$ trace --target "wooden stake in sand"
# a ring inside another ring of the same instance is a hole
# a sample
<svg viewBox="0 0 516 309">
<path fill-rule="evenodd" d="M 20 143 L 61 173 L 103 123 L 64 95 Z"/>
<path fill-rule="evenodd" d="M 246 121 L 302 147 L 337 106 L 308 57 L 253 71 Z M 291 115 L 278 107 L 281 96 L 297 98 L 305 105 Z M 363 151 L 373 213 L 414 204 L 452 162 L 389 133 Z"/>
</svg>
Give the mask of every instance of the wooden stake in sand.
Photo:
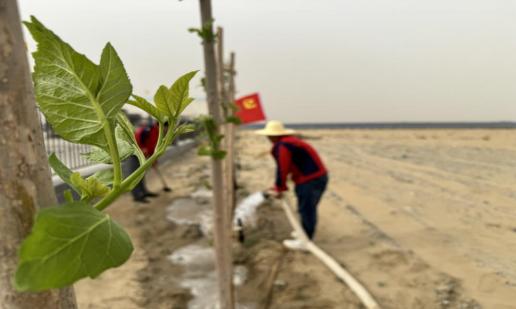
<svg viewBox="0 0 516 309">
<path fill-rule="evenodd" d="M 227 112 L 223 105 L 226 103 L 227 95 L 226 97 L 227 91 L 225 86 L 224 69 L 224 32 L 222 27 L 217 27 L 217 43 L 216 45 L 217 49 L 216 54 L 217 70 L 218 88 L 218 92 L 221 103 L 220 106 L 222 109 L 222 113 L 223 117 L 227 117 Z"/>
<path fill-rule="evenodd" d="M 234 303 L 232 279 L 233 278 L 231 248 L 231 236 L 230 231 L 226 228 L 228 217 L 224 203 L 224 184 L 223 161 L 212 157 L 212 182 L 214 198 L 214 238 L 217 272 L 219 287 L 219 296 L 220 308 L 227 309 L 234 309 Z M 203 40 L 206 86 L 208 109 L 215 122 L 219 127 L 222 122 L 221 107 L 221 101 L 218 94 L 218 80 L 216 58 L 214 40 L 210 37 Z M 211 0 L 200 0 L 201 24 L 201 28 L 213 33 Z"/>
<path fill-rule="evenodd" d="M 230 233 L 232 233 L 233 214 L 236 202 L 235 197 L 235 165 L 234 160 L 235 156 L 234 151 L 234 145 L 235 125 L 231 122 L 226 121 L 223 127 L 224 139 L 224 147 L 226 151 L 226 156 L 224 162 L 224 178 L 226 182 L 225 189 L 225 198 L 228 221 L 228 225 L 227 227 Z M 224 104 L 223 113 L 224 120 L 233 114 L 233 111 L 231 105 L 234 101 L 235 92 L 234 83 L 234 53 L 231 53 L 231 59 L 229 71 L 229 80 L 226 79 L 226 67 L 224 61 L 224 35 L 223 28 L 219 27 L 217 29 L 217 63 L 219 86 L 219 95 Z"/>
<path fill-rule="evenodd" d="M 230 130 L 230 123 L 225 120 L 222 129 L 224 136 L 224 147 L 226 154 L 223 163 L 225 185 L 224 188 L 225 210 L 227 219 L 226 224 L 226 228 L 231 235 L 232 232 L 232 217 L 233 199 L 234 193 L 232 172 L 233 160 L 233 150 L 230 144 L 231 143 L 230 138 L 231 133 Z M 223 119 L 226 120 L 229 114 L 228 107 L 229 98 L 228 93 L 229 95 L 228 89 L 226 89 L 226 85 L 224 65 L 224 43 L 223 28 L 218 26 L 217 31 L 217 73 L 219 97 L 221 101 L 222 113 Z"/>
<path fill-rule="evenodd" d="M 281 202 L 281 204 L 292 227 L 306 245 L 306 248 L 330 269 L 334 272 L 337 277 L 344 281 L 347 285 L 357 296 L 366 308 L 371 309 L 380 309 L 380 307 L 376 301 L 360 282 L 357 280 L 347 271 L 332 257 L 317 246 L 311 241 L 307 237 L 295 216 L 291 208 L 284 198 Z"/>
<path fill-rule="evenodd" d="M 227 160 L 230 164 L 228 171 L 228 178 L 227 176 L 228 183 L 231 189 L 228 196 L 230 208 L 230 217 L 232 221 L 232 219 L 236 205 L 236 197 L 235 193 L 236 181 L 235 156 L 235 149 L 234 145 L 235 137 L 236 125 L 231 122 L 227 124 L 227 139 L 226 137 L 228 155 L 227 156 Z M 234 105 L 236 92 L 235 87 L 235 77 L 236 73 L 235 68 L 235 53 L 231 51 L 230 58 L 230 62 L 228 68 L 229 77 L 227 94 L 228 102 Z"/>
</svg>

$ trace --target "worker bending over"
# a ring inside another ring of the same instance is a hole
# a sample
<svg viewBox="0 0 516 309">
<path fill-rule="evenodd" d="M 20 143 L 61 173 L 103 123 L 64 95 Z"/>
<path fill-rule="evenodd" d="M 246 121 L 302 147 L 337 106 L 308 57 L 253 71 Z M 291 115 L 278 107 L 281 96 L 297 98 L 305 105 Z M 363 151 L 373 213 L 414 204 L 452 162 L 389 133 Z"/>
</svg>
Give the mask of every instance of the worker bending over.
<svg viewBox="0 0 516 309">
<path fill-rule="evenodd" d="M 301 220 L 302 226 L 309 239 L 313 239 L 315 232 L 317 221 L 317 206 L 326 188 L 328 181 L 328 172 L 315 149 L 310 145 L 304 141 L 294 136 L 295 132 L 294 130 L 284 128 L 283 124 L 278 121 L 269 121 L 266 125 L 264 129 L 256 131 L 257 134 L 267 136 L 273 145 L 271 153 L 275 160 L 277 165 L 275 186 L 270 192 L 275 198 L 282 198 L 282 193 L 288 190 L 287 183 L 287 177 L 290 175 L 295 184 L 295 191 L 298 203 L 298 210 Z M 299 239 L 293 239 L 283 241 L 285 246 L 291 249 L 304 250 L 306 245 Z"/>
</svg>

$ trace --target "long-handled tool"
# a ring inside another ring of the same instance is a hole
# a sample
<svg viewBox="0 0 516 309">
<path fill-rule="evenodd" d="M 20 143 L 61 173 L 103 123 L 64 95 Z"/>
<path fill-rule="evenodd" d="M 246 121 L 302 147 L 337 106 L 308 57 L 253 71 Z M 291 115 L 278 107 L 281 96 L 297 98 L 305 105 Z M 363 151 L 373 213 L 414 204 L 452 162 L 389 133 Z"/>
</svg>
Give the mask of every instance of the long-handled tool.
<svg viewBox="0 0 516 309">
<path fill-rule="evenodd" d="M 153 168 L 157 175 L 158 175 L 163 186 L 163 191 L 167 192 L 171 192 L 172 190 L 167 184 L 164 177 L 163 176 L 155 164 L 153 167 Z"/>
</svg>

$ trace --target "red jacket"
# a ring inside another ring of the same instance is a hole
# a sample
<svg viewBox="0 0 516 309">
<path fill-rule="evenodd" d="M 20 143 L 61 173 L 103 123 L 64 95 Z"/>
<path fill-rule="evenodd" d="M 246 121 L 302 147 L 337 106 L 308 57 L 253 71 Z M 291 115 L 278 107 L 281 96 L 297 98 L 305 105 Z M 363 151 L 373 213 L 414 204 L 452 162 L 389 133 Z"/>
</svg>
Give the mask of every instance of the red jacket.
<svg viewBox="0 0 516 309">
<path fill-rule="evenodd" d="M 327 170 L 315 149 L 310 145 L 300 139 L 293 136 L 285 136 L 275 143 L 271 152 L 276 162 L 277 166 L 275 188 L 276 191 L 280 192 L 288 190 L 286 183 L 289 173 L 296 185 L 308 182 L 309 181 L 318 178 L 327 174 Z"/>
<path fill-rule="evenodd" d="M 143 152 L 146 157 L 150 157 L 154 153 L 158 140 L 159 132 L 159 128 L 157 124 L 150 126 L 143 126 L 138 128 L 135 133 L 135 137 L 139 147 Z"/>
</svg>

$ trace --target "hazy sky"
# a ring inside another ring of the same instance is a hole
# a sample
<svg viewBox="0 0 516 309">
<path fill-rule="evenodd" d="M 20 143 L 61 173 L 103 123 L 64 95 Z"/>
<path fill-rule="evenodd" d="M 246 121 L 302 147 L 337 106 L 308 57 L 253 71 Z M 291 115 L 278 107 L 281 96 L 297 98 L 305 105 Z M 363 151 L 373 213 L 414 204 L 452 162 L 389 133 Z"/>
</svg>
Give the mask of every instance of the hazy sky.
<svg viewBox="0 0 516 309">
<path fill-rule="evenodd" d="M 516 120 L 516 1 L 504 0 L 309 0 L 213 0 L 216 23 L 225 27 L 226 51 L 235 51 L 237 55 L 237 86 L 240 96 L 257 91 L 261 93 L 267 117 L 291 122 L 434 121 L 481 121 Z M 185 30 L 200 23 L 198 0 L 19 0 L 22 18 L 34 15 L 77 49 L 97 62 L 103 45 L 110 40 L 124 61 L 137 93 L 150 97 L 161 83 L 169 84 L 182 73 L 203 67 L 200 39 Z M 196 80 L 193 94 L 203 105 L 204 95 Z M 26 33 L 30 50 L 35 45 Z"/>
</svg>

